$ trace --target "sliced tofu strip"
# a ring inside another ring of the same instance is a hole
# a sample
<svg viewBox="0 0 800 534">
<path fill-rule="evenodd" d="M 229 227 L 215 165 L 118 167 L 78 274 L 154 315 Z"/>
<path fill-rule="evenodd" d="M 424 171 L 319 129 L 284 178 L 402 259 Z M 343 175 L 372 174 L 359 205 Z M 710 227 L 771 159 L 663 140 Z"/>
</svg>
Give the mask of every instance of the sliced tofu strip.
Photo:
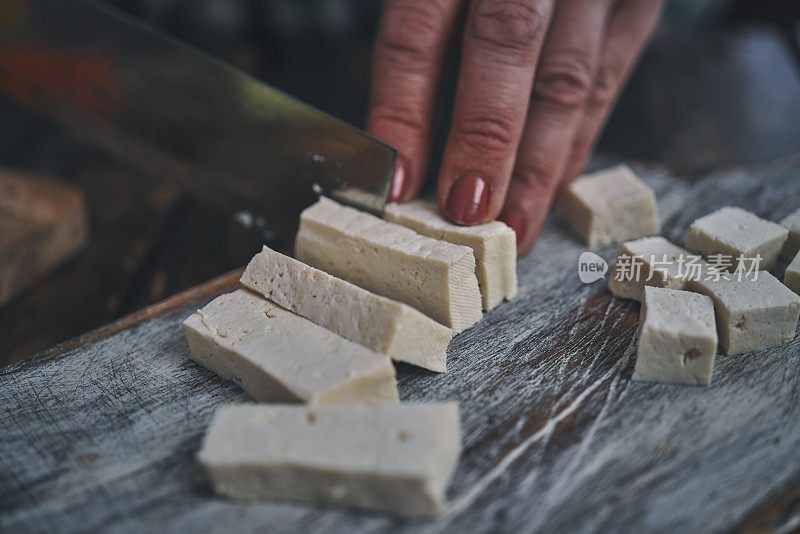
<svg viewBox="0 0 800 534">
<path fill-rule="evenodd" d="M 219 297 L 189 317 L 184 324 L 192 359 L 224 378 L 235 382 L 255 400 L 265 402 L 294 402 L 314 404 L 360 402 L 393 401 L 398 399 L 394 368 L 389 358 L 343 338 L 247 290 L 238 290 Z"/>
<path fill-rule="evenodd" d="M 249 263 L 240 280 L 243 285 L 284 307 L 343 337 L 398 360 L 414 364 L 438 372 L 446 371 L 446 349 L 453 335 L 453 331 L 405 304 L 380 296 L 265 247 Z"/>
<path fill-rule="evenodd" d="M 460 435 L 457 405 L 453 403 L 433 404 L 386 404 L 312 407 L 247 405 L 221 407 L 215 414 L 198 457 L 221 495 L 243 499 L 288 499 L 316 503 L 332 503 L 386 511 L 406 515 L 427 515 L 441 512 L 444 506 L 444 491 L 460 453 Z"/>
<path fill-rule="evenodd" d="M 474 255 L 470 248 L 422 236 L 409 229 L 352 208 L 346 207 L 326 198 L 322 198 L 315 204 L 303 211 L 296 243 L 296 258 L 303 262 L 383 296 L 406 303 L 458 333 L 481 319 L 481 297 L 476 276 Z"/>
<path fill-rule="evenodd" d="M 498 221 L 472 226 L 463 226 L 450 222 L 444 217 L 436 204 L 422 200 L 415 200 L 405 203 L 392 203 L 386 206 L 384 219 L 407 227 L 422 235 L 456 244 L 470 247 L 473 251 L 476 262 L 476 272 L 482 296 L 482 308 L 488 311 L 506 299 L 512 299 L 517 294 L 516 251 L 516 237 L 514 231 L 502 222 Z"/>
</svg>

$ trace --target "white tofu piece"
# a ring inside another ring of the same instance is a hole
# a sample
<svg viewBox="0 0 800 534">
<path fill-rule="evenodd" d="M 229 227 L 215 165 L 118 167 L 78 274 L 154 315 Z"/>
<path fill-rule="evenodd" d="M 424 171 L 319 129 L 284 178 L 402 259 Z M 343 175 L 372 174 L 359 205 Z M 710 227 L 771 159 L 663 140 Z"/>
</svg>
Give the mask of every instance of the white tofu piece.
<svg viewBox="0 0 800 534">
<path fill-rule="evenodd" d="M 777 224 L 758 217 L 752 213 L 737 207 L 724 207 L 695 221 L 691 226 L 685 245 L 688 250 L 700 254 L 713 263 L 721 264 L 721 262 L 715 262 L 711 255 L 723 255 L 731 271 L 740 268 L 746 270 L 754 269 L 765 270 L 772 267 L 788 235 L 788 230 Z M 758 254 L 761 259 L 756 265 L 755 259 Z"/>
<path fill-rule="evenodd" d="M 404 361 L 438 372 L 446 371 L 446 349 L 453 335 L 452 330 L 436 322 L 410 306 L 375 294 L 265 247 L 249 263 L 240 280 L 243 285 L 291 311 L 350 340 L 397 360 Z"/>
<path fill-rule="evenodd" d="M 409 229 L 355 209 L 343 206 L 322 197 L 319 202 L 303 211 L 296 243 L 296 256 L 299 260 L 375 293 L 406 303 L 458 333 L 481 319 L 481 296 L 475 272 L 475 260 L 471 248 L 422 236 Z"/>
<path fill-rule="evenodd" d="M 710 385 L 718 339 L 712 298 L 705 295 L 668 288 L 648 287 L 644 287 L 644 296 L 640 313 L 639 340 L 633 380 L 698 385 Z"/>
<path fill-rule="evenodd" d="M 720 345 L 729 355 L 783 345 L 789 342 L 794 338 L 796 326 L 800 312 L 800 298 L 767 271 L 746 274 L 728 274 L 729 279 L 704 276 L 698 280 L 690 280 L 686 289 L 710 296 L 714 301 Z"/>
<path fill-rule="evenodd" d="M 620 165 L 578 178 L 563 191 L 558 199 L 559 211 L 563 217 L 587 244 L 592 247 L 654 235 L 660 233 L 660 222 L 654 192 L 626 165 Z"/>
<path fill-rule="evenodd" d="M 476 263 L 476 273 L 482 296 L 482 305 L 484 310 L 490 310 L 504 300 L 513 298 L 517 294 L 516 251 L 516 236 L 513 230 L 502 222 L 497 221 L 471 226 L 463 226 L 452 223 L 443 216 L 436 204 L 422 200 L 414 200 L 404 203 L 392 203 L 387 205 L 384 212 L 385 219 L 409 228 L 422 235 L 456 244 L 470 247 L 473 251 Z"/>
<path fill-rule="evenodd" d="M 781 251 L 782 255 L 789 258 L 794 258 L 800 251 L 800 209 L 781 220 L 780 224 L 788 230 L 788 237 Z"/>
<path fill-rule="evenodd" d="M 800 253 L 799 251 L 786 269 L 784 275 L 784 284 L 795 293 L 800 294 Z"/>
<path fill-rule="evenodd" d="M 398 400 L 394 368 L 389 358 L 343 338 L 246 290 L 239 290 L 219 297 L 187 318 L 184 325 L 192 359 L 224 378 L 235 382 L 255 400 L 265 402 L 295 402 L 312 404 L 389 401 Z"/>
<path fill-rule="evenodd" d="M 644 238 L 624 243 L 620 250 L 608 284 L 611 291 L 615 296 L 641 301 L 644 286 L 663 287 L 675 289 L 684 289 L 688 278 L 693 276 L 697 277 L 704 271 L 706 263 L 701 257 L 673 244 L 664 238 L 658 236 Z"/>
<path fill-rule="evenodd" d="M 317 503 L 330 503 L 385 511 L 405 515 L 426 515 L 440 513 L 444 507 L 446 486 L 456 464 L 461 449 L 458 410 L 456 403 L 436 404 L 387 404 L 314 407 L 251 405 L 229 406 L 217 410 L 198 457 L 220 494 L 239 499 L 286 499 Z"/>
</svg>

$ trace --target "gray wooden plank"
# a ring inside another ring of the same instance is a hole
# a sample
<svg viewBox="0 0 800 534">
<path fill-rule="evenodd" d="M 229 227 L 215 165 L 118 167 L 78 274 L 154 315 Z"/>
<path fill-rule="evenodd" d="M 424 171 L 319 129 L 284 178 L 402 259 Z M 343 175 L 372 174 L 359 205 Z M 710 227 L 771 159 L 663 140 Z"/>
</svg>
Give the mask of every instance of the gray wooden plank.
<svg viewBox="0 0 800 534">
<path fill-rule="evenodd" d="M 400 519 L 385 515 L 275 502 L 241 503 L 216 497 L 194 457 L 213 411 L 223 403 L 248 401 L 241 391 L 190 361 L 180 321 L 211 297 L 197 298 L 128 329 L 0 373 L 0 531 L 158 531 L 387 532 L 605 531 L 717 531 L 735 528 L 800 483 L 800 339 L 784 347 L 729 357 L 718 356 L 711 388 L 701 388 L 631 382 L 639 304 L 613 298 L 600 282 L 585 286 L 577 278 L 577 258 L 584 249 L 556 217 L 551 218 L 534 252 L 519 261 L 520 296 L 487 314 L 479 324 L 456 337 L 449 348 L 449 372 L 442 376 L 399 364 L 398 385 L 403 401 L 458 400 L 462 414 L 464 451 L 449 491 L 449 510 L 439 519 Z M 726 204 L 737 204 L 774 220 L 800 206 L 800 158 L 756 169 L 733 169 L 690 182 L 674 179 L 663 168 L 637 167 L 657 192 L 666 236 L 681 243 L 691 220 Z M 790 528 L 800 519 L 800 507 L 784 506 L 776 526 Z M 615 245 L 597 251 L 612 261 Z"/>
</svg>

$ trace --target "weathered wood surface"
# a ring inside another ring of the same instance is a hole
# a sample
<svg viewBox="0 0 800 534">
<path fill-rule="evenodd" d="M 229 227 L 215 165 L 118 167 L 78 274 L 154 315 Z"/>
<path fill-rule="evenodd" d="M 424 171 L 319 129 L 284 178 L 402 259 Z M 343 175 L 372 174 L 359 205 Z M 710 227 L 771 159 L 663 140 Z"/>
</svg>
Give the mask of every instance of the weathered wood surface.
<svg viewBox="0 0 800 534">
<path fill-rule="evenodd" d="M 235 273 L 146 310 L 139 315 L 0 372 L 0 531 L 322 532 L 387 531 L 429 532 L 568 531 L 648 531 L 795 530 L 800 524 L 800 338 L 783 347 L 731 357 L 718 356 L 711 388 L 631 382 L 639 304 L 612 298 L 601 281 L 585 286 L 577 278 L 577 258 L 584 249 L 558 219 L 550 219 L 535 252 L 519 261 L 520 296 L 486 315 L 479 324 L 456 337 L 449 348 L 448 374 L 438 375 L 404 365 L 398 366 L 398 385 L 403 401 L 456 400 L 460 402 L 464 450 L 449 491 L 449 512 L 435 520 L 401 520 L 390 516 L 274 502 L 240 503 L 216 497 L 194 456 L 213 411 L 223 403 L 247 401 L 245 393 L 190 361 L 180 323 L 190 312 L 235 284 Z M 736 204 L 776 220 L 800 205 L 800 158 L 756 170 L 719 173 L 695 182 L 677 181 L 662 170 L 639 168 L 657 192 L 666 237 L 681 243 L 691 220 L 725 204 Z M 617 248 L 610 245 L 597 251 L 610 261 Z"/>
</svg>

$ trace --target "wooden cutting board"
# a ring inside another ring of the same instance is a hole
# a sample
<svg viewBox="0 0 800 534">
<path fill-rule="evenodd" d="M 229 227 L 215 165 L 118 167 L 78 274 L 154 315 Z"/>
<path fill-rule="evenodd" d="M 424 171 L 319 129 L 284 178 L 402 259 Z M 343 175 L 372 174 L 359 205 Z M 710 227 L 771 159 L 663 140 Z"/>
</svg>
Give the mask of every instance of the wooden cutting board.
<svg viewBox="0 0 800 534">
<path fill-rule="evenodd" d="M 633 382 L 631 376 L 635 355 L 639 304 L 611 297 L 603 282 L 583 285 L 577 277 L 577 258 L 585 249 L 556 217 L 550 219 L 534 252 L 519 260 L 520 296 L 488 313 L 479 324 L 455 337 L 449 348 L 448 374 L 440 375 L 398 364 L 398 386 L 403 401 L 458 400 L 462 418 L 463 453 L 448 492 L 449 510 L 437 519 L 403 520 L 387 515 L 277 502 L 234 502 L 215 496 L 195 457 L 211 415 L 219 405 L 248 401 L 244 392 L 191 361 L 180 322 L 217 295 L 236 288 L 239 272 L 231 273 L 0 372 L 0 530 L 182 532 L 339 532 L 680 531 L 791 531 L 800 526 L 800 338 L 783 347 L 717 359 L 712 384 L 709 388 Z M 735 204 L 776 220 L 800 206 L 800 158 L 764 168 L 723 172 L 693 182 L 677 180 L 661 169 L 637 167 L 658 196 L 666 238 L 681 243 L 692 220 L 722 206 Z M 612 261 L 616 246 L 598 248 L 597 253 Z"/>
<path fill-rule="evenodd" d="M 89 232 L 88 215 L 84 198 L 79 190 L 62 182 L 0 169 L 0 307 L 29 287 L 64 260 L 83 248 L 88 241 Z"/>
</svg>

